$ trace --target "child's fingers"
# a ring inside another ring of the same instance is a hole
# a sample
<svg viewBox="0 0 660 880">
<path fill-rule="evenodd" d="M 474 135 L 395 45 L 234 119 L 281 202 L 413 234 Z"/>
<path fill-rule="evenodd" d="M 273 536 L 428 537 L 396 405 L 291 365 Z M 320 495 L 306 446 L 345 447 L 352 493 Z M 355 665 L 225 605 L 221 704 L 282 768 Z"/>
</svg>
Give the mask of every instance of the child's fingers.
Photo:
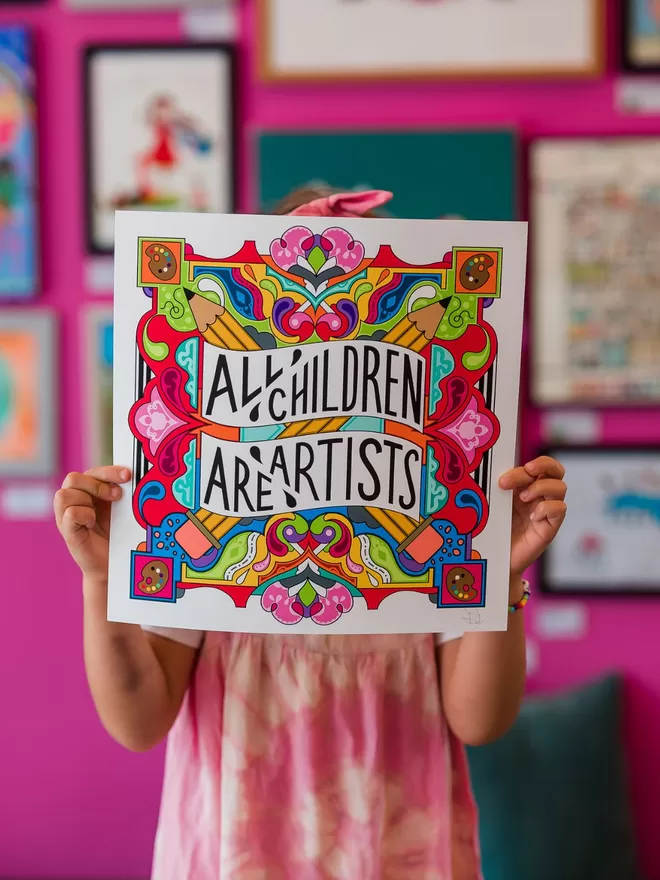
<svg viewBox="0 0 660 880">
<path fill-rule="evenodd" d="M 565 502 L 557 500 L 544 500 L 539 503 L 530 515 L 530 519 L 535 522 L 539 522 L 545 519 L 553 526 L 560 525 L 566 515 L 567 507 Z"/>
<path fill-rule="evenodd" d="M 68 507 L 64 512 L 61 521 L 59 525 L 61 534 L 67 543 L 80 543 L 81 537 L 85 537 L 83 531 L 87 531 L 92 530 L 96 524 L 96 513 L 93 508 L 86 506 Z"/>
<path fill-rule="evenodd" d="M 499 478 L 498 484 L 500 488 L 509 490 L 523 488 L 529 486 L 534 482 L 535 478 L 526 472 L 525 467 L 519 467 L 508 471 Z"/>
<path fill-rule="evenodd" d="M 93 498 L 109 501 L 117 501 L 122 495 L 122 489 L 117 485 L 111 482 L 107 482 L 91 473 L 84 474 L 73 472 L 67 475 L 62 485 L 62 489 L 67 490 L 76 490 L 84 492 Z M 105 471 L 105 469 L 97 469 L 100 471 Z"/>
<path fill-rule="evenodd" d="M 536 480 L 527 488 L 520 492 L 520 499 L 525 502 L 529 502 L 539 498 L 544 498 L 550 500 L 564 500 L 567 492 L 567 487 L 565 483 L 558 479 L 546 479 L 542 478 Z"/>
<path fill-rule="evenodd" d="M 544 476 L 562 480 L 565 475 L 565 468 L 556 460 L 548 456 L 541 456 L 525 464 L 524 469 L 527 473 L 536 478 L 540 476 Z"/>
<path fill-rule="evenodd" d="M 131 472 L 128 468 L 120 466 L 99 466 L 86 470 L 85 475 L 97 480 L 108 483 L 115 483 L 120 484 L 128 482 L 131 477 Z"/>
<path fill-rule="evenodd" d="M 61 522 L 64 514 L 67 509 L 71 507 L 86 507 L 93 508 L 93 500 L 89 493 L 78 489 L 68 488 L 58 490 L 54 498 L 54 510 L 58 526 Z"/>
</svg>

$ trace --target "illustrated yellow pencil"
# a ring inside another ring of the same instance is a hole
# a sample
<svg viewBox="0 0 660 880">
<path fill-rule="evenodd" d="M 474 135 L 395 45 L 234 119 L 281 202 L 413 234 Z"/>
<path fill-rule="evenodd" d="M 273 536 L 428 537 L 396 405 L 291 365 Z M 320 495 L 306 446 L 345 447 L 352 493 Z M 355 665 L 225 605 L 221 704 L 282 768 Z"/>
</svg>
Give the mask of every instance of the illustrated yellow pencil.
<svg viewBox="0 0 660 880">
<path fill-rule="evenodd" d="M 191 290 L 184 288 L 196 325 L 206 341 L 215 346 L 237 351 L 261 351 L 260 346 L 229 312 L 220 304 L 213 302 Z M 201 557 L 213 547 L 220 549 L 222 538 L 240 521 L 240 517 L 226 516 L 212 513 L 203 507 L 195 511 L 187 511 L 187 521 L 175 533 L 176 539 L 182 548 L 194 559 Z"/>
</svg>

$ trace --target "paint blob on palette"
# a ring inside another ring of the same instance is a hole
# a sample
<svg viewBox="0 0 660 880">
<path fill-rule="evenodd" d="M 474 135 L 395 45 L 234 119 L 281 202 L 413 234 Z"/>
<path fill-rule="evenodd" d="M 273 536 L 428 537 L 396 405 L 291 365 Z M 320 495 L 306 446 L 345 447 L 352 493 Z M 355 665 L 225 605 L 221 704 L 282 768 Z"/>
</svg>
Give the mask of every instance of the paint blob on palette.
<svg viewBox="0 0 660 880">
<path fill-rule="evenodd" d="M 136 350 L 136 360 L 122 357 L 115 369 L 115 459 L 134 463 L 134 491 L 117 508 L 112 529 L 110 617 L 193 628 L 281 632 L 424 632 L 455 628 L 461 607 L 483 608 L 483 628 L 504 629 L 506 618 L 510 499 L 491 485 L 493 468 L 504 470 L 513 463 L 525 254 L 525 224 L 449 222 L 292 220 L 288 218 L 125 214 L 118 219 L 116 351 Z"/>
</svg>

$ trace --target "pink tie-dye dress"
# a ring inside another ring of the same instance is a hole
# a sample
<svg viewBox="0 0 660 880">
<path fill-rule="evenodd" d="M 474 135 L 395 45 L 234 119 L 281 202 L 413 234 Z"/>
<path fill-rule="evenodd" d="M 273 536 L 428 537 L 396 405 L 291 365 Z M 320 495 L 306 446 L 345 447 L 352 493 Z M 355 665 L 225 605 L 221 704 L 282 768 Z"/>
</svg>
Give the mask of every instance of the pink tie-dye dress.
<svg viewBox="0 0 660 880">
<path fill-rule="evenodd" d="M 476 838 L 476 819 L 463 749 L 449 732 L 443 716 L 434 636 L 286 636 L 207 633 L 191 686 L 169 739 L 161 814 L 156 844 L 153 880 L 479 880 L 480 874 Z"/>
</svg>

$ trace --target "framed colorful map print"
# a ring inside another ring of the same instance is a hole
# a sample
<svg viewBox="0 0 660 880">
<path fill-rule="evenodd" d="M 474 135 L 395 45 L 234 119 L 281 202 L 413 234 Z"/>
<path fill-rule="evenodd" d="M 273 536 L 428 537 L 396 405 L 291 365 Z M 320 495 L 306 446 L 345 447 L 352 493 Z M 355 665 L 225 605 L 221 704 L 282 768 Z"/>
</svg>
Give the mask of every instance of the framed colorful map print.
<svg viewBox="0 0 660 880">
<path fill-rule="evenodd" d="M 660 140 L 652 137 L 631 138 L 565 139 L 539 140 L 532 148 L 530 164 L 532 215 L 534 219 L 532 305 L 532 395 L 539 405 L 574 403 L 601 405 L 656 404 L 660 398 L 660 299 L 657 293 L 660 282 L 660 268 L 656 257 L 660 227 Z"/>
<path fill-rule="evenodd" d="M 133 467 L 133 487 L 113 511 L 109 618 L 146 624 L 232 631 L 374 633 L 506 628 L 511 514 L 511 498 L 497 488 L 497 476 L 514 464 L 526 244 L 526 224 L 502 222 L 419 221 L 125 213 L 117 218 L 115 351 L 114 388 L 114 460 Z"/>
</svg>

